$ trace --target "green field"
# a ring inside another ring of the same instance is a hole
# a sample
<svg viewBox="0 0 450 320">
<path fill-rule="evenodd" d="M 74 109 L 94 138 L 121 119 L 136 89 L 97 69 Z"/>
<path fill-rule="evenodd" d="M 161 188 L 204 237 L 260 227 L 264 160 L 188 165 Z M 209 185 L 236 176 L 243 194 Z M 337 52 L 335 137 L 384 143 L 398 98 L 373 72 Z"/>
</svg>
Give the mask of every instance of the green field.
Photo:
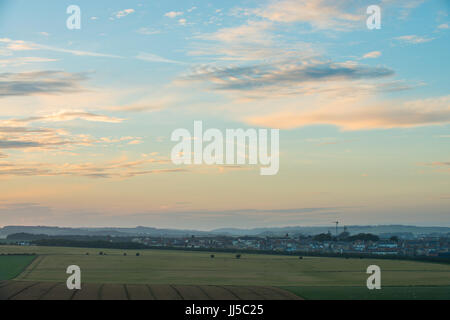
<svg viewBox="0 0 450 320">
<path fill-rule="evenodd" d="M 0 256 L 0 280 L 7 280 L 12 279 L 18 276 L 33 260 L 35 256 Z"/>
<path fill-rule="evenodd" d="M 450 277 L 450 265 L 433 263 L 406 261 L 366 259 L 349 259 L 314 257 L 305 257 L 302 261 L 297 257 L 287 256 L 244 254 L 238 261 L 232 253 L 215 253 L 215 259 L 210 259 L 210 253 L 154 250 L 118 250 L 36 247 L 20 247 L 0 246 L 0 253 L 36 253 L 40 256 L 16 279 L 25 281 L 64 282 L 67 277 L 65 271 L 67 266 L 75 264 L 81 267 L 83 283 L 157 284 L 198 285 L 243 285 L 287 287 L 291 291 L 303 297 L 312 299 L 325 298 L 390 298 L 420 298 L 433 297 L 449 299 Z M 373 264 L 380 266 L 382 273 L 382 290 L 377 292 L 367 290 L 365 286 L 367 277 L 366 268 Z M 106 256 L 97 255 L 101 251 L 106 252 Z M 137 257 L 135 252 L 140 252 L 141 256 Z"/>
</svg>

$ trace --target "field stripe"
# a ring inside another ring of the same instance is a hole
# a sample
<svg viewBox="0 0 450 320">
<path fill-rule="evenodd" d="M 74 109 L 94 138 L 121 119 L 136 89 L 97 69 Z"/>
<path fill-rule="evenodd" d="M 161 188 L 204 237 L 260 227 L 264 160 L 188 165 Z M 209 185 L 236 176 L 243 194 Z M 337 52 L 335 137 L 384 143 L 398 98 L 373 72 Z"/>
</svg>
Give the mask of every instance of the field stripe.
<svg viewBox="0 0 450 320">
<path fill-rule="evenodd" d="M 78 293 L 82 290 L 70 290 L 74 292 L 73 293 L 70 298 L 70 300 L 77 300 L 77 298 L 79 295 Z"/>
<path fill-rule="evenodd" d="M 97 295 L 98 300 L 102 300 L 102 297 L 104 285 L 103 283 L 102 286 L 101 284 L 98 290 L 98 297 Z"/>
<path fill-rule="evenodd" d="M 37 283 L 33 283 L 29 284 L 29 283 L 23 288 L 17 292 L 16 292 L 7 298 L 7 300 L 11 300 L 18 295 L 23 292 L 30 288 L 31 288 L 39 284 L 38 281 Z"/>
<path fill-rule="evenodd" d="M 74 293 L 67 289 L 67 287 L 65 283 L 58 283 L 57 285 L 52 288 L 52 290 L 51 290 L 44 295 L 40 297 L 40 300 L 70 300 Z"/>
<path fill-rule="evenodd" d="M 233 292 L 227 288 L 222 286 L 206 286 L 205 285 L 204 290 L 208 291 L 210 296 L 212 297 L 212 300 L 240 300 L 240 298 Z"/>
<path fill-rule="evenodd" d="M 266 286 L 227 286 L 205 285 L 145 285 L 133 284 L 129 285 L 121 284 L 93 284 L 89 283 L 82 285 L 82 290 L 68 290 L 65 283 L 37 282 L 15 281 L 8 281 L 0 283 L 3 285 L 0 289 L 0 300 L 167 300 L 184 300 L 188 301 L 199 300 L 207 300 L 211 301 L 218 300 L 303 300 L 303 298 L 281 288 Z"/>
<path fill-rule="evenodd" d="M 151 288 L 156 300 L 182 300 L 182 297 L 177 293 L 175 289 L 168 285 L 150 285 Z"/>
<path fill-rule="evenodd" d="M 170 285 L 170 286 L 176 293 L 181 299 L 181 300 L 185 300 L 183 296 L 178 289 L 174 286 Z"/>
<path fill-rule="evenodd" d="M 276 290 L 272 287 L 264 286 L 252 286 L 247 288 L 261 296 L 266 300 L 291 300 L 295 297 L 297 296 L 294 295 L 290 295 L 286 292 Z"/>
<path fill-rule="evenodd" d="M 206 286 L 196 286 L 208 299 L 209 300 L 213 300 L 211 296 L 206 292 L 205 287 Z"/>
<path fill-rule="evenodd" d="M 7 283 L 0 287 L 0 300 L 7 300 L 7 299 L 10 295 L 10 291 L 13 283 L 15 283 L 12 281 L 8 281 Z"/>
<path fill-rule="evenodd" d="M 146 285 L 126 285 L 129 295 L 129 300 L 141 300 L 139 301 L 146 300 L 155 300 L 153 295 L 151 293 Z"/>
<path fill-rule="evenodd" d="M 179 286 L 174 286 L 183 298 L 183 300 L 208 300 L 209 298 L 198 286 L 182 285 Z"/>
<path fill-rule="evenodd" d="M 45 296 L 56 287 L 60 284 L 59 283 L 55 283 L 54 285 L 49 288 L 48 289 L 48 290 L 43 293 L 38 299 L 38 300 L 42 300 L 44 296 Z"/>
<path fill-rule="evenodd" d="M 270 289 L 274 291 L 279 293 L 284 296 L 286 300 L 305 300 L 305 299 L 295 294 L 283 289 L 275 287 L 270 287 Z"/>
<path fill-rule="evenodd" d="M 102 295 L 101 296 L 102 300 L 126 300 L 127 298 L 125 290 L 124 285 L 116 284 L 105 284 L 102 291 Z"/>
<path fill-rule="evenodd" d="M 0 284 L 0 289 L 8 286 L 11 285 L 12 281 L 2 281 Z"/>
<path fill-rule="evenodd" d="M 71 299 L 76 300 L 98 300 L 99 298 L 98 292 L 100 287 L 101 286 L 97 284 L 93 284 L 87 283 L 89 284 L 84 284 L 82 285 L 80 290 L 77 290 L 75 296 Z"/>
<path fill-rule="evenodd" d="M 55 287 L 55 284 L 53 283 L 38 282 L 35 286 L 28 287 L 28 288 L 19 293 L 18 293 L 13 297 L 9 299 L 13 300 L 37 300 L 54 287 Z"/>
<path fill-rule="evenodd" d="M 247 287 L 231 286 L 227 286 L 230 290 L 234 292 L 240 299 L 241 300 L 265 300 L 264 297 Z"/>
<path fill-rule="evenodd" d="M 242 300 L 236 293 L 229 288 L 225 286 L 219 286 L 222 288 L 226 290 L 231 293 L 231 294 L 237 298 L 237 300 Z"/>
<path fill-rule="evenodd" d="M 72 293 L 70 296 L 69 300 L 74 300 L 74 299 L 76 295 L 79 290 L 70 290 Z"/>
<path fill-rule="evenodd" d="M 130 300 L 130 295 L 128 290 L 127 285 L 124 284 L 123 286 L 127 300 Z"/>
<path fill-rule="evenodd" d="M 25 280 L 40 264 L 46 257 L 47 256 L 37 256 L 22 273 L 18 275 L 15 279 L 16 280 Z"/>
<path fill-rule="evenodd" d="M 153 298 L 153 300 L 157 300 L 156 296 L 153 291 L 151 287 L 148 285 L 146 285 L 147 288 L 150 294 Z"/>
</svg>

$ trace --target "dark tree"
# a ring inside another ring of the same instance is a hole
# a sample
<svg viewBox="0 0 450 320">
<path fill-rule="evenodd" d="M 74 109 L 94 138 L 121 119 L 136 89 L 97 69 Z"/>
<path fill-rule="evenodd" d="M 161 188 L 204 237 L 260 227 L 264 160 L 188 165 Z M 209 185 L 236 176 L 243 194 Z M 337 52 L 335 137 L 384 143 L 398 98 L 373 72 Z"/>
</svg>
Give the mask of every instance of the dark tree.
<svg viewBox="0 0 450 320">
<path fill-rule="evenodd" d="M 313 237 L 313 240 L 316 241 L 322 242 L 327 241 L 332 241 L 333 239 L 332 235 L 329 233 L 322 233 L 324 234 L 320 234 Z"/>
</svg>

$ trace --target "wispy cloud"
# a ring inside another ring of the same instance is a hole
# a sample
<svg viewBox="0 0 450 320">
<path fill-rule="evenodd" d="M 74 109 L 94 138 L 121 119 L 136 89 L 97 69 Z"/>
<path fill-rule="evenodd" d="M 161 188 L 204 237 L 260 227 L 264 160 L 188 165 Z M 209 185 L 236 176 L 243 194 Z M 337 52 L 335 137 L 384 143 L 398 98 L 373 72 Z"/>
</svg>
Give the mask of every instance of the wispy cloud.
<svg viewBox="0 0 450 320">
<path fill-rule="evenodd" d="M 245 24 L 235 27 L 222 28 L 215 32 L 197 35 L 194 39 L 197 40 L 189 54 L 195 56 L 210 56 L 220 60 L 252 61 L 266 59 L 273 57 L 279 58 L 291 53 L 296 49 L 289 45 L 285 45 L 280 42 L 275 40 L 275 35 L 271 32 L 273 28 L 273 23 L 266 21 L 253 21 L 249 20 Z M 304 47 L 303 46 L 304 51 L 311 51 Z M 300 50 L 296 50 L 298 55 Z"/>
<path fill-rule="evenodd" d="M 271 1 L 268 6 L 252 11 L 256 14 L 271 21 L 282 23 L 286 23 L 301 22 L 309 24 L 313 29 L 324 29 L 347 30 L 355 25 L 364 19 L 364 15 L 362 15 L 362 6 L 352 1 L 346 0 L 341 1 L 327 0 L 284 0 L 280 1 Z"/>
<path fill-rule="evenodd" d="M 72 135 L 63 129 L 43 128 L 15 127 L 9 127 L 7 123 L 2 123 L 0 129 L 0 149 L 6 149 L 41 150 L 68 148 L 75 146 L 87 146 L 94 143 L 94 139 L 85 135 Z"/>
<path fill-rule="evenodd" d="M 70 121 L 78 119 L 87 121 L 98 122 L 115 123 L 119 123 L 123 121 L 123 119 L 106 116 L 83 111 L 66 111 L 65 110 L 52 114 L 41 116 L 36 116 L 20 119 L 1 120 L 0 124 L 16 125 L 20 125 L 35 122 L 57 122 Z"/>
<path fill-rule="evenodd" d="M 433 98 L 403 102 L 381 102 L 376 104 L 364 102 L 358 100 L 354 101 L 343 99 L 335 101 L 328 101 L 327 104 L 319 106 L 311 106 L 302 110 L 294 110 L 287 108 L 283 111 L 276 112 L 261 116 L 248 117 L 246 120 L 249 124 L 255 125 L 289 129 L 303 126 L 323 124 L 334 125 L 345 130 L 365 130 L 395 128 L 406 128 L 420 126 L 450 124 L 450 96 L 443 97 Z"/>
<path fill-rule="evenodd" d="M 0 38 L 0 43 L 5 43 L 8 50 L 15 51 L 22 51 L 37 50 L 36 46 L 32 43 L 27 42 L 22 40 L 14 40 L 7 38 Z"/>
<path fill-rule="evenodd" d="M 66 163 L 62 164 L 56 163 L 24 162 L 12 162 L 0 161 L 0 176 L 78 176 L 96 179 L 109 179 L 113 178 L 124 179 L 142 175 L 173 173 L 180 173 L 187 172 L 187 169 L 177 168 L 148 168 L 151 166 L 169 164 L 168 160 L 148 159 L 134 160 L 136 161 L 122 160 L 118 160 L 106 162 L 92 163 L 88 162 L 76 163 Z"/>
<path fill-rule="evenodd" d="M 115 14 L 115 17 L 120 19 L 121 18 L 125 17 L 135 12 L 135 10 L 131 8 L 129 9 L 127 9 L 119 11 Z"/>
<path fill-rule="evenodd" d="M 27 41 L 19 40 L 14 40 L 7 38 L 1 38 L 0 43 L 5 43 L 8 50 L 15 51 L 45 50 L 56 52 L 67 53 L 78 56 L 102 57 L 107 58 L 121 58 L 120 56 L 95 52 L 79 50 L 69 49 L 39 44 Z"/>
<path fill-rule="evenodd" d="M 118 106 L 107 107 L 106 109 L 111 111 L 126 112 L 153 112 L 162 110 L 166 108 L 166 104 L 163 102 L 153 102 L 155 103 L 143 104 L 134 104 L 130 105 Z"/>
<path fill-rule="evenodd" d="M 128 137 L 117 140 L 103 139 L 105 138 L 97 139 L 85 134 L 72 134 L 64 129 L 52 128 L 32 127 L 31 125 L 37 123 L 60 122 L 70 121 L 79 119 L 87 121 L 113 123 L 120 123 L 123 119 L 114 118 L 85 112 L 63 111 L 61 112 L 44 116 L 37 116 L 19 119 L 0 120 L 0 149 L 18 149 L 39 151 L 45 150 L 69 149 L 78 146 L 90 146 L 96 143 L 116 143 L 124 141 L 140 141 L 141 139 L 137 137 Z"/>
<path fill-rule="evenodd" d="M 296 86 L 306 82 L 326 82 L 332 80 L 345 80 L 376 79 L 391 76 L 395 73 L 392 70 L 384 67 L 372 67 L 361 65 L 354 63 L 335 63 L 329 62 L 297 63 L 285 63 L 271 64 L 243 67 L 204 67 L 198 68 L 186 79 L 193 80 L 201 80 L 206 82 L 215 84 L 215 88 L 221 90 L 234 90 L 241 91 L 250 90 L 267 87 L 277 87 Z"/>
<path fill-rule="evenodd" d="M 179 64 L 185 64 L 185 63 L 178 61 L 173 60 L 162 57 L 155 54 L 148 53 L 144 53 L 140 52 L 136 57 L 137 59 L 150 62 L 162 63 Z"/>
<path fill-rule="evenodd" d="M 98 57 L 105 58 L 121 58 L 123 57 L 117 55 L 107 54 L 95 52 L 86 51 L 69 49 L 57 48 L 57 47 L 42 45 L 37 45 L 37 48 L 42 50 L 46 50 L 64 53 L 68 53 L 73 55 L 80 56 Z"/>
<path fill-rule="evenodd" d="M 0 59 L 0 66 L 5 67 L 10 67 L 14 66 L 14 67 L 26 65 L 34 63 L 42 63 L 53 62 L 58 61 L 58 59 L 54 59 L 38 57 L 13 57 L 15 58 L 4 59 Z"/>
<path fill-rule="evenodd" d="M 364 59 L 377 58 L 381 56 L 383 54 L 379 51 L 371 51 L 373 52 L 366 53 L 363 57 Z"/>
<path fill-rule="evenodd" d="M 435 162 L 423 163 L 419 163 L 419 165 L 428 167 L 433 168 L 433 169 L 435 172 L 446 173 L 450 173 L 450 161 L 446 162 L 447 161 L 433 161 Z"/>
<path fill-rule="evenodd" d="M 14 73 L 0 73 L 0 97 L 13 96 L 23 96 L 41 94 L 55 94 L 80 91 L 82 88 L 80 83 L 88 79 L 87 73 L 71 73 L 59 71 L 38 71 L 36 72 Z"/>
<path fill-rule="evenodd" d="M 435 39 L 431 38 L 429 38 L 421 36 L 415 35 L 404 35 L 406 36 L 402 36 L 394 38 L 395 40 L 406 43 L 411 44 L 419 44 L 429 42 Z"/>
<path fill-rule="evenodd" d="M 143 28 L 138 29 L 136 32 L 143 35 L 151 35 L 160 34 L 161 32 L 160 30 L 156 30 L 147 28 L 145 27 L 141 27 Z"/>
<path fill-rule="evenodd" d="M 183 15 L 184 13 L 180 11 L 172 11 L 165 13 L 165 16 L 169 18 L 173 18 L 172 19 L 177 17 Z"/>
<path fill-rule="evenodd" d="M 3 149 L 16 149 L 31 148 L 43 146 L 45 145 L 36 142 L 30 141 L 8 141 L 0 140 L 0 148 Z"/>
</svg>

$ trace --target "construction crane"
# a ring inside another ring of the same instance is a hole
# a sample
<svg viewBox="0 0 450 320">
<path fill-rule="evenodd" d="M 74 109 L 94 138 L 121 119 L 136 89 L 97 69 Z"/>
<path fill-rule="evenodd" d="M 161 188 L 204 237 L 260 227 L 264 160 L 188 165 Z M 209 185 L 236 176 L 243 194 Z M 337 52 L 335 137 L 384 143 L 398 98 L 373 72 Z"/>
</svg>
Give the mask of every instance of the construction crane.
<svg viewBox="0 0 450 320">
<path fill-rule="evenodd" d="M 338 227 L 339 221 L 334 221 L 332 222 L 336 224 L 336 236 L 338 236 Z"/>
</svg>

